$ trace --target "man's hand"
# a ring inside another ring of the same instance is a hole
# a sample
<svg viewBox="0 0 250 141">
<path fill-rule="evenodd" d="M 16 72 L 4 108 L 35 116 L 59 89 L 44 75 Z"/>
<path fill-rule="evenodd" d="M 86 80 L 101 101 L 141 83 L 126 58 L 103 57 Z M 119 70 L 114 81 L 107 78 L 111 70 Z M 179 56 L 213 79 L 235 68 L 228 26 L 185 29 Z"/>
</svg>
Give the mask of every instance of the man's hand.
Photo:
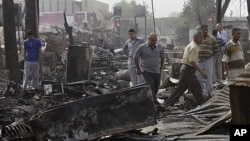
<svg viewBox="0 0 250 141">
<path fill-rule="evenodd" d="M 228 77 L 228 71 L 224 71 L 224 76 L 227 77 Z"/>
<path fill-rule="evenodd" d="M 137 75 L 141 75 L 142 73 L 140 69 L 136 69 L 136 71 Z"/>
<path fill-rule="evenodd" d="M 200 71 L 202 72 L 200 73 L 203 79 L 207 79 L 207 75 L 204 71 Z"/>
</svg>

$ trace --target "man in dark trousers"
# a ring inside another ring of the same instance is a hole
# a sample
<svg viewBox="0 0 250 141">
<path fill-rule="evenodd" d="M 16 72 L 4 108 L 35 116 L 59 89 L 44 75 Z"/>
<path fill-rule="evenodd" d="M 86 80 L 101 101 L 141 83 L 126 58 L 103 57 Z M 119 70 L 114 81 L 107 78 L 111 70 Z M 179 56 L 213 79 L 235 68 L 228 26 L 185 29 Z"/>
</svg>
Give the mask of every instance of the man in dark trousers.
<svg viewBox="0 0 250 141">
<path fill-rule="evenodd" d="M 134 58 L 135 63 L 137 71 L 136 69 L 136 71 L 138 75 L 141 75 L 142 74 L 146 82 L 147 83 L 151 86 L 154 104 L 159 105 L 159 102 L 157 101 L 156 94 L 157 94 L 160 82 L 160 75 L 162 71 L 163 67 L 164 60 L 164 56 L 163 47 L 158 44 L 157 43 L 157 34 L 155 33 L 151 33 L 149 36 L 148 41 L 145 43 L 139 46 L 135 53 Z M 140 68 L 139 62 L 138 58 L 141 58 L 141 66 Z"/>
<path fill-rule="evenodd" d="M 189 88 L 189 89 L 195 97 L 198 104 L 199 105 L 203 104 L 205 101 L 204 96 L 203 98 L 202 88 L 195 74 L 196 71 L 198 71 L 203 78 L 206 79 L 207 77 L 206 73 L 202 70 L 200 68 L 198 65 L 198 50 L 199 46 L 201 43 L 203 38 L 201 32 L 196 32 L 193 37 L 193 41 L 188 44 L 185 48 L 184 54 L 183 57 L 183 63 L 180 69 L 180 75 L 179 82 L 176 89 L 175 90 L 168 98 L 165 102 L 164 100 L 164 107 L 166 108 L 175 104 L 179 99 L 182 94 Z"/>
</svg>

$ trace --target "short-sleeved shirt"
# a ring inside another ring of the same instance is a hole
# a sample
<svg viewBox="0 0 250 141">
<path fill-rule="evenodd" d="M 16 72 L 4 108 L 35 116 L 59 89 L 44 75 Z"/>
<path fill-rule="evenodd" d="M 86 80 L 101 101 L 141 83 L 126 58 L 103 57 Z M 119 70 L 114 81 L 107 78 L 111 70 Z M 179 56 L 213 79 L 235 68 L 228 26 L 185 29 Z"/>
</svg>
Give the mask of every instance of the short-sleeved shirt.
<svg viewBox="0 0 250 141">
<path fill-rule="evenodd" d="M 218 31 L 217 34 L 218 37 L 223 39 L 226 44 L 228 41 L 228 35 L 226 31 L 224 30 L 220 30 L 222 31 Z"/>
<path fill-rule="evenodd" d="M 193 41 L 189 43 L 185 48 L 183 56 L 183 63 L 193 67 L 191 63 L 192 61 L 197 62 L 198 62 L 198 45 Z"/>
<path fill-rule="evenodd" d="M 225 43 L 223 39 L 219 37 L 215 37 L 217 43 L 219 48 L 219 52 L 218 52 L 215 54 L 213 55 L 217 58 L 222 58 L 225 46 Z"/>
<path fill-rule="evenodd" d="M 29 40 L 29 39 L 24 40 L 24 48 L 26 51 L 26 56 L 25 61 L 34 62 L 38 61 L 39 50 L 41 47 L 41 43 L 39 39 L 35 38 L 33 40 Z"/>
<path fill-rule="evenodd" d="M 205 36 L 207 37 L 203 37 L 203 40 L 199 48 L 198 55 L 198 57 L 199 61 L 203 61 L 211 57 L 217 52 L 219 51 L 219 49 L 216 41 L 215 38 L 209 35 Z"/>
<path fill-rule="evenodd" d="M 245 67 L 244 62 L 244 54 L 239 42 L 237 43 L 235 43 L 231 40 L 230 40 L 225 47 L 224 55 L 223 56 L 222 61 L 227 63 L 228 65 L 228 83 L 229 85 L 232 79 L 238 76 L 243 72 Z"/>
<path fill-rule="evenodd" d="M 153 48 L 149 47 L 148 43 L 144 43 L 140 45 L 136 51 L 134 57 L 134 59 L 138 59 L 141 58 L 141 71 L 144 72 L 146 71 L 147 72 L 158 74 L 160 73 L 160 60 L 163 59 L 164 59 L 164 54 L 163 47 L 158 44 L 152 49 Z"/>
<path fill-rule="evenodd" d="M 128 39 L 125 43 L 123 47 L 123 50 L 128 50 L 128 66 L 131 67 L 135 67 L 134 61 L 133 57 L 136 50 L 139 46 L 140 45 L 145 42 L 144 40 L 136 38 L 137 39 L 133 42 L 132 43 L 131 39 Z"/>
</svg>

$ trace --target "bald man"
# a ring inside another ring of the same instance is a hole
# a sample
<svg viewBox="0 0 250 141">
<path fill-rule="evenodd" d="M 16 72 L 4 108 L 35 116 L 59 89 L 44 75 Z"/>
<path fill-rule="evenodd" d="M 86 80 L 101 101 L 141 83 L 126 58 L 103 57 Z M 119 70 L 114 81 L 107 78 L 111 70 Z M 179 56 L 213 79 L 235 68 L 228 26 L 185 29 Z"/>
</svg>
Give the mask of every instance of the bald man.
<svg viewBox="0 0 250 141">
<path fill-rule="evenodd" d="M 158 44 L 157 43 L 157 34 L 155 33 L 151 33 L 148 38 L 148 41 L 140 45 L 137 49 L 134 56 L 134 60 L 136 67 L 136 71 L 138 75 L 143 75 L 144 78 L 146 82 L 147 83 L 151 86 L 152 92 L 153 100 L 156 105 L 159 105 L 159 102 L 157 101 L 156 94 L 157 94 L 160 82 L 160 75 L 163 68 L 164 58 L 164 56 L 163 47 Z M 140 67 L 139 63 L 138 59 L 141 58 L 141 65 Z"/>
</svg>

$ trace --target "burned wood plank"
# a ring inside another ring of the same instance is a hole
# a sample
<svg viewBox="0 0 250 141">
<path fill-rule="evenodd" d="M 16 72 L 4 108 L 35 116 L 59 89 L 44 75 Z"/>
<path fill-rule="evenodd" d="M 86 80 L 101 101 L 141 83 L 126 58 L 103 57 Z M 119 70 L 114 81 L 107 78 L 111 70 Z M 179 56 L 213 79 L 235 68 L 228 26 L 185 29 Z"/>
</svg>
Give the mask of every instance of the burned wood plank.
<svg viewBox="0 0 250 141">
<path fill-rule="evenodd" d="M 45 135 L 54 135 L 63 136 L 68 139 L 81 140 L 87 139 L 88 140 L 94 139 L 106 135 L 110 135 L 123 132 L 156 124 L 155 114 L 156 110 L 152 100 L 152 95 L 151 90 L 149 85 L 142 85 L 140 86 L 117 90 L 110 93 L 91 97 L 68 103 L 54 107 L 33 118 L 30 122 L 35 134 L 36 140 L 41 141 L 45 140 Z"/>
</svg>

